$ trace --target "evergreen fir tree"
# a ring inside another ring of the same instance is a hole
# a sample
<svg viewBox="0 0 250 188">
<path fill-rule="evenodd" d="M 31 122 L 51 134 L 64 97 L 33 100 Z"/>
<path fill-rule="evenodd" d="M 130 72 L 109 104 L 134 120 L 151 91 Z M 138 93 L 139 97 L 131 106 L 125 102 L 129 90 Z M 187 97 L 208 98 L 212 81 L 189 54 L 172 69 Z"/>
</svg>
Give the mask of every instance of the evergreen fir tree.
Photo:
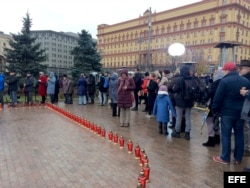
<svg viewBox="0 0 250 188">
<path fill-rule="evenodd" d="M 71 53 L 74 57 L 74 65 L 71 72 L 72 76 L 75 80 L 78 79 L 81 73 L 85 73 L 87 74 L 93 71 L 97 72 L 101 71 L 102 65 L 100 62 L 101 58 L 100 54 L 97 51 L 97 44 L 92 38 L 91 34 L 84 30 L 83 29 L 79 35 L 78 45 L 73 49 Z"/>
<path fill-rule="evenodd" d="M 24 16 L 23 21 L 23 26 L 21 32 L 22 33 L 15 34 L 11 34 L 13 39 L 9 41 L 9 44 L 11 48 L 5 48 L 5 55 L 7 62 L 8 63 L 6 68 L 10 71 L 10 70 L 14 70 L 18 73 L 23 77 L 25 76 L 27 72 L 32 72 L 30 73 L 34 75 L 33 76 L 37 77 L 40 71 L 44 71 L 47 67 L 43 65 L 40 63 L 46 60 L 45 50 L 44 49 L 40 49 L 40 43 L 35 42 L 36 38 L 35 37 L 31 37 L 30 29 L 32 25 L 32 21 L 30 18 L 29 13 L 27 13 L 25 18 Z"/>
</svg>

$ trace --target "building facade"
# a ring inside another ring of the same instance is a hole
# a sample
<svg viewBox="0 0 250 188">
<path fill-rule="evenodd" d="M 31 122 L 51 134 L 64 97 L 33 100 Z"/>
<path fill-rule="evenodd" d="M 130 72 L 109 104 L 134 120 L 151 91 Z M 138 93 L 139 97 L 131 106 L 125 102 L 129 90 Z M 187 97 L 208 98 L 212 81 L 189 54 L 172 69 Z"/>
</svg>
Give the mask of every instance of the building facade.
<svg viewBox="0 0 250 188">
<path fill-rule="evenodd" d="M 223 49 L 225 61 L 235 60 L 238 64 L 241 59 L 249 59 L 250 57 L 250 2 L 249 0 L 204 0 L 199 2 L 157 13 L 153 12 L 149 9 L 144 12 L 144 14 L 135 19 L 112 25 L 102 24 L 98 26 L 98 49 L 102 56 L 102 61 L 103 67 L 107 70 L 117 69 L 123 66 L 133 68 L 139 67 L 145 70 L 158 70 L 168 67 L 172 68 L 182 62 L 195 62 L 204 67 L 217 66 L 221 63 L 221 49 L 217 47 L 219 43 L 224 43 L 235 44 L 233 53 L 230 48 Z M 177 42 L 184 44 L 186 51 L 182 56 L 176 57 L 169 56 L 168 49 L 170 45 Z"/>
<path fill-rule="evenodd" d="M 5 72 L 6 58 L 5 60 L 4 53 L 4 49 L 6 48 L 10 48 L 9 43 L 10 38 L 11 40 L 11 36 L 3 33 L 4 32 L 0 32 L 0 72 Z"/>
<path fill-rule="evenodd" d="M 31 31 L 31 36 L 36 37 L 36 42 L 41 43 L 41 49 L 45 49 L 45 52 L 47 56 L 47 61 L 42 63 L 46 65 L 47 65 L 49 71 L 53 71 L 59 75 L 69 72 L 68 70 L 73 66 L 73 57 L 71 54 L 71 52 L 78 42 L 78 35 L 73 33 L 59 32 L 57 32 L 49 30 L 38 30 L 34 31 L 35 30 Z"/>
</svg>

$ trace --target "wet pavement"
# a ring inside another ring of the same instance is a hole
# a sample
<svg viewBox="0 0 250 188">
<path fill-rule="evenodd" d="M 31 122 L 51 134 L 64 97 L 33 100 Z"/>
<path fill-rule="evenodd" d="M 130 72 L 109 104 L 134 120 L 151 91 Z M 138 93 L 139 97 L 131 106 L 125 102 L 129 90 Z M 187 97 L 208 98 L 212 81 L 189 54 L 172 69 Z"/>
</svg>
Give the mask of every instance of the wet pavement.
<svg viewBox="0 0 250 188">
<path fill-rule="evenodd" d="M 131 111 L 131 124 L 129 128 L 119 127 L 119 118 L 111 116 L 111 110 L 109 106 L 99 106 L 98 104 L 79 105 L 76 103 L 72 105 L 66 105 L 62 102 L 58 104 L 59 107 L 88 120 L 106 129 L 107 133 L 110 130 L 125 138 L 125 149 L 120 149 L 119 144 L 115 144 L 105 139 L 62 115 L 46 107 L 34 107 L 4 108 L 0 113 L 0 188 L 39 188 L 50 187 L 98 188 L 102 187 L 113 188 L 135 188 L 138 182 L 137 178 L 141 168 L 138 160 L 134 159 L 134 154 L 128 154 L 126 144 L 129 139 L 138 144 L 144 149 L 149 159 L 150 172 L 150 182 L 146 186 L 150 188 L 198 188 L 203 187 L 219 188 L 223 187 L 223 171 L 242 171 L 243 167 L 250 163 L 250 157 L 245 157 L 242 163 L 237 165 L 232 164 L 228 165 L 219 164 L 212 161 L 212 156 L 220 154 L 220 146 L 209 148 L 203 147 L 202 144 L 207 139 L 205 126 L 203 130 L 203 134 L 200 134 L 201 130 L 201 125 L 202 113 L 195 110 L 192 113 L 192 128 L 190 141 L 185 140 L 183 132 L 180 139 L 167 136 L 159 135 L 158 130 L 158 125 L 155 119 L 148 119 L 142 111 L 144 106 L 140 106 L 139 111 Z"/>
</svg>

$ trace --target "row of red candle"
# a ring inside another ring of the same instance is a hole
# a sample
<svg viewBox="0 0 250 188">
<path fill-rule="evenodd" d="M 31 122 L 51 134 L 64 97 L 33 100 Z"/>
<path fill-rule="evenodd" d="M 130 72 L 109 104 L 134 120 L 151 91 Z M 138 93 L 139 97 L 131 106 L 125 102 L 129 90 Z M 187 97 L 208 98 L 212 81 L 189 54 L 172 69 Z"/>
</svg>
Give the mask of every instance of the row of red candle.
<svg viewBox="0 0 250 188">
<path fill-rule="evenodd" d="M 140 172 L 140 174 L 138 178 L 138 187 L 141 186 L 142 188 L 146 188 L 146 183 L 150 182 L 149 181 L 149 179 L 150 169 L 148 163 L 149 161 L 144 149 L 140 149 L 139 144 L 136 144 L 136 145 L 134 149 L 133 147 L 133 143 L 130 139 L 127 144 L 127 149 L 129 154 L 133 153 L 133 148 L 134 152 L 135 158 L 139 160 L 139 163 L 142 168 Z M 105 139 L 106 137 L 106 132 L 105 128 L 101 128 L 101 127 L 87 120 L 76 115 L 57 106 L 50 103 L 49 102 L 46 106 L 53 110 L 67 117 L 77 123 L 84 126 L 86 128 L 87 128 L 96 134 L 100 136 Z M 123 136 L 120 136 L 120 139 L 117 133 L 114 133 L 110 130 L 108 133 L 108 140 L 109 142 L 113 142 L 114 144 L 118 144 L 118 141 L 121 149 L 124 148 L 125 142 Z"/>
</svg>

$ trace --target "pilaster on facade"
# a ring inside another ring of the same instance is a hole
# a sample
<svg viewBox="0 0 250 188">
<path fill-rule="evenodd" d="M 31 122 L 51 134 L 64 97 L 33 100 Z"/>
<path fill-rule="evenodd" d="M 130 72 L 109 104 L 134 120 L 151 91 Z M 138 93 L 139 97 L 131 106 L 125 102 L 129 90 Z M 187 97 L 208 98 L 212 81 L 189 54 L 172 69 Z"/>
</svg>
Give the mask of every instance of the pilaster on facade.
<svg viewBox="0 0 250 188">
<path fill-rule="evenodd" d="M 228 60 L 234 59 L 238 62 L 242 59 L 249 59 L 250 55 L 250 40 L 248 36 L 250 31 L 249 20 L 250 4 L 248 0 L 237 1 L 231 0 L 204 0 L 199 2 L 169 10 L 157 13 L 154 11 L 151 15 L 152 26 L 148 34 L 148 17 L 149 15 L 147 10 L 138 18 L 119 23 L 112 25 L 103 24 L 98 26 L 98 48 L 102 53 L 102 63 L 104 68 L 111 69 L 119 68 L 124 66 L 132 68 L 139 67 L 146 67 L 147 63 L 147 57 L 151 58 L 149 62 L 152 69 L 158 69 L 164 67 L 170 67 L 172 58 L 167 52 L 168 47 L 172 44 L 176 42 L 184 44 L 186 48 L 185 54 L 177 59 L 178 63 L 189 61 L 201 62 L 208 66 L 215 66 L 219 64 L 220 56 L 220 49 L 213 48 L 220 42 L 230 42 L 240 44 L 235 51 L 235 57 L 228 56 Z M 150 36 L 150 48 L 148 48 L 149 34 Z"/>
</svg>

